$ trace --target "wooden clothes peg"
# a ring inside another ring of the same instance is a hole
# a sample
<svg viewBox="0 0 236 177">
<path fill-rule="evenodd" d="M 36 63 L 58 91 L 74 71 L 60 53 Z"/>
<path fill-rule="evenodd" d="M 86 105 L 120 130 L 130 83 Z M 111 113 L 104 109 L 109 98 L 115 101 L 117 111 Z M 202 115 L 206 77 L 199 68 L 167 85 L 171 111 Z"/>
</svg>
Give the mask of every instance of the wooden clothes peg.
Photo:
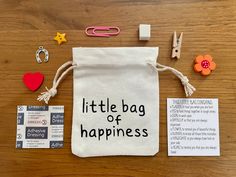
<svg viewBox="0 0 236 177">
<path fill-rule="evenodd" d="M 172 58 L 176 58 L 178 59 L 180 58 L 181 48 L 183 36 L 183 32 L 182 31 L 178 39 L 177 38 L 176 32 L 175 30 L 173 37 L 173 44 L 172 48 L 173 46 L 172 51 Z"/>
</svg>

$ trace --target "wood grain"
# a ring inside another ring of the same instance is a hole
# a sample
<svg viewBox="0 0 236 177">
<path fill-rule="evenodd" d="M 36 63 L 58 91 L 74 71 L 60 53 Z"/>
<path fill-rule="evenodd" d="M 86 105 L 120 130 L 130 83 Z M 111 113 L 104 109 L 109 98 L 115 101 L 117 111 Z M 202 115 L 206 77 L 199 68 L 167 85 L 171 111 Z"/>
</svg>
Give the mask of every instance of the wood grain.
<svg viewBox="0 0 236 177">
<path fill-rule="evenodd" d="M 91 1 L 85 0 L 40 0 L 0 0 L 0 77 L 1 81 L 0 88 L 0 108 L 1 112 L 0 125 L 0 177 L 23 177 L 27 176 L 46 177 L 66 177 L 85 176 L 118 177 L 122 176 L 129 177 L 137 176 L 182 177 L 231 177 L 236 176 L 236 117 L 236 94 L 235 90 L 236 86 L 236 0 L 230 0 L 118 0 L 95 0 Z M 15 149 L 16 129 L 16 105 L 41 105 L 36 100 L 37 95 L 45 88 L 41 87 L 36 93 L 29 92 L 21 82 L 22 75 L 29 71 L 39 71 L 45 74 L 46 78 L 43 86 L 50 86 L 56 70 L 61 64 L 70 59 L 72 54 L 71 49 L 76 46 L 91 46 L 95 47 L 108 46 L 160 46 L 159 62 L 172 66 L 180 70 L 190 78 L 191 82 L 198 90 L 192 97 L 206 98 L 219 98 L 221 157 L 167 157 L 166 109 L 166 97 L 185 97 L 180 82 L 168 72 L 160 74 L 160 151 L 155 157 L 117 157 L 79 158 L 73 155 L 70 149 L 72 106 L 72 75 L 68 76 L 60 86 L 58 95 L 51 101 L 51 105 L 65 105 L 65 147 L 61 149 Z M 206 78 L 194 73 L 192 67 L 194 57 L 199 54 L 211 54 L 217 64 L 217 69 L 213 74 Z M 93 25 L 112 25 L 121 27 L 121 33 L 118 37 L 106 38 L 89 38 L 84 35 L 84 28 Z M 171 51 L 172 34 L 174 30 L 184 33 L 181 59 L 177 61 L 170 59 Z M 138 27 L 139 23 L 148 23 L 152 25 L 152 36 L 149 42 L 138 42 Z M 50 63 L 38 65 L 35 61 L 35 52 L 40 44 L 50 51 Z M 57 31 L 66 33 L 68 42 L 59 47 L 53 39 Z"/>
</svg>

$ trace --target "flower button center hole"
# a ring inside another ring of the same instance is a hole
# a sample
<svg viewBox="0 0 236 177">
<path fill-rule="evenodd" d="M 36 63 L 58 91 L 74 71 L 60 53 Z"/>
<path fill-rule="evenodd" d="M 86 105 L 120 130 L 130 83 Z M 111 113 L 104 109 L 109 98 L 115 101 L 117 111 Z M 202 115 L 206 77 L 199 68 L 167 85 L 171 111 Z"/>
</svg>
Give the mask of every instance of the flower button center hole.
<svg viewBox="0 0 236 177">
<path fill-rule="evenodd" d="M 203 60 L 201 63 L 201 66 L 204 68 L 209 68 L 210 64 L 211 63 L 207 60 Z"/>
</svg>

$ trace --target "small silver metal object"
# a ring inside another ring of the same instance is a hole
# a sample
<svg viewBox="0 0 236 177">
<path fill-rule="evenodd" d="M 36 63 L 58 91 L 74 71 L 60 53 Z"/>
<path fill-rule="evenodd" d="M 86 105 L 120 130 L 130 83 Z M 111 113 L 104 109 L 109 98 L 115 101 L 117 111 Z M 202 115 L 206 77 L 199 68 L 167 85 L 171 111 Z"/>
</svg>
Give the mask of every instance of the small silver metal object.
<svg viewBox="0 0 236 177">
<path fill-rule="evenodd" d="M 38 63 L 42 63 L 42 61 L 40 57 L 40 53 L 43 52 L 45 56 L 44 61 L 44 62 L 48 62 L 49 58 L 49 52 L 44 48 L 42 47 L 44 46 L 40 46 L 38 50 L 36 52 L 36 60 Z"/>
</svg>

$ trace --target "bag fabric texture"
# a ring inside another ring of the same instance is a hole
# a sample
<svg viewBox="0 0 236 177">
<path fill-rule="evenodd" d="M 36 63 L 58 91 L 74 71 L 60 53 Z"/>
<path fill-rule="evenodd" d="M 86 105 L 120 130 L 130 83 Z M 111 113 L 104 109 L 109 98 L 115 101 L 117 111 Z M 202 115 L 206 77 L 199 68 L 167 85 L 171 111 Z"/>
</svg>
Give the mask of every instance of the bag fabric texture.
<svg viewBox="0 0 236 177">
<path fill-rule="evenodd" d="M 159 150 L 159 88 L 158 75 L 147 63 L 148 60 L 155 63 L 158 55 L 158 48 L 73 48 L 73 60 L 80 68 L 74 70 L 74 98 L 73 115 L 72 138 L 72 153 L 81 157 L 96 156 L 121 155 L 155 155 Z M 91 106 L 92 104 L 97 106 Z"/>
</svg>

